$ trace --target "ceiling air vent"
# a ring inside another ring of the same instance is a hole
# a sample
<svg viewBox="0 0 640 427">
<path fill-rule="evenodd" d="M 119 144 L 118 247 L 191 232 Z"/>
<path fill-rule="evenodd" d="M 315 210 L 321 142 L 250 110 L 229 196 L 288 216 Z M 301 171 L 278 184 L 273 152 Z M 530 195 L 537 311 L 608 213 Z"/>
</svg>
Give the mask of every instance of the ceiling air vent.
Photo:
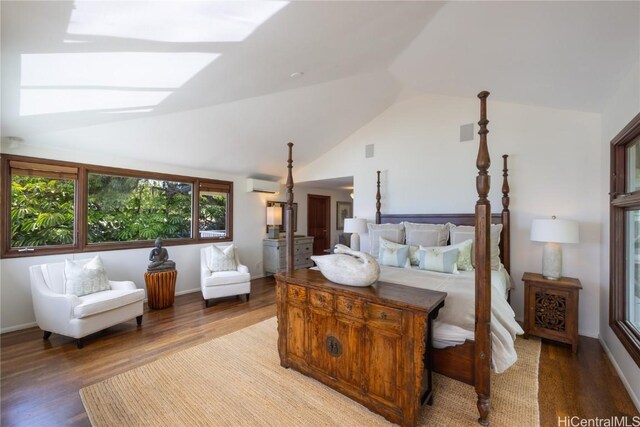
<svg viewBox="0 0 640 427">
<path fill-rule="evenodd" d="M 247 192 L 253 192 L 270 193 L 272 194 L 279 193 L 280 189 L 280 183 L 276 182 L 256 179 L 249 178 L 247 181 Z"/>
</svg>

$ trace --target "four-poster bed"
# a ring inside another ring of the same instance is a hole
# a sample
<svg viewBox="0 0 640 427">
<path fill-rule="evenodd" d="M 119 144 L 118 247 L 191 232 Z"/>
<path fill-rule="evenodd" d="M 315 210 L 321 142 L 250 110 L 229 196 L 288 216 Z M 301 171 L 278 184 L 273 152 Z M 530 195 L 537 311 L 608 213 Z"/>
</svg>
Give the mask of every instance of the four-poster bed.
<svg viewBox="0 0 640 427">
<path fill-rule="evenodd" d="M 487 143 L 487 130 L 486 102 L 489 92 L 483 91 L 478 96 L 481 102 L 480 129 L 480 142 L 476 164 L 478 171 L 476 182 L 478 197 L 474 214 L 429 214 L 385 215 L 381 213 L 380 172 L 377 173 L 376 214 L 376 224 L 389 223 L 399 223 L 405 221 L 423 223 L 453 223 L 457 225 L 471 225 L 475 227 L 475 328 L 473 332 L 474 340 L 467 340 L 461 345 L 433 350 L 433 361 L 429 360 L 425 365 L 432 363 L 435 371 L 460 381 L 473 385 L 476 390 L 480 424 L 487 425 L 490 403 L 490 376 L 492 356 L 491 325 L 491 281 L 492 273 L 490 259 L 490 227 L 492 222 L 502 224 L 500 247 L 501 262 L 506 270 L 510 270 L 510 232 L 509 191 L 507 161 L 507 155 L 503 156 L 504 167 L 503 172 L 502 199 L 503 209 L 501 214 L 491 215 L 491 207 L 488 198 L 490 179 L 488 172 L 490 161 Z M 280 285 L 293 276 L 293 235 L 291 231 L 293 198 L 292 157 L 292 143 L 289 143 L 287 190 L 287 202 L 285 213 L 288 245 L 287 254 L 287 273 L 276 277 Z M 284 363 L 285 351 L 281 347 L 286 345 L 286 329 L 290 327 L 282 324 L 280 305 L 278 309 L 280 338 L 279 345 L 282 366 L 289 365 Z M 429 326 L 428 331 L 429 339 L 425 353 L 432 354 L 429 350 L 431 330 Z M 281 292 L 281 286 L 277 286 L 277 292 Z"/>
</svg>

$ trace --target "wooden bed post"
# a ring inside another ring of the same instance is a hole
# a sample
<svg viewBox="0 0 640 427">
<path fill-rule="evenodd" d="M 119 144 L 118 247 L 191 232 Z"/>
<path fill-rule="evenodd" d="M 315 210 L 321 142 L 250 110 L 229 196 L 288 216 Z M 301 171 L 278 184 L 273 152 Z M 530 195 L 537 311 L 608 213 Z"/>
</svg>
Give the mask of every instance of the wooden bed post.
<svg viewBox="0 0 640 427">
<path fill-rule="evenodd" d="M 504 154 L 503 156 L 503 177 L 502 194 L 503 192 L 502 203 L 503 207 L 502 214 L 502 219 L 503 229 L 502 233 L 503 253 L 502 262 L 508 272 L 511 273 L 510 266 L 510 212 L 509 208 L 510 200 L 509 195 L 510 189 L 508 181 L 508 167 L 507 163 L 508 159 L 508 155 Z"/>
<path fill-rule="evenodd" d="M 381 201 L 380 184 L 380 171 L 377 171 L 377 183 L 376 204 L 376 217 L 375 221 L 376 225 L 381 223 L 381 214 L 380 210 L 381 208 L 381 204 L 380 199 Z"/>
<path fill-rule="evenodd" d="M 286 270 L 288 274 L 294 271 L 294 255 L 295 251 L 294 244 L 293 209 L 293 202 L 294 198 L 293 189 L 294 186 L 292 174 L 292 151 L 293 143 L 289 142 L 288 144 L 288 172 L 286 184 L 286 194 L 285 217 L 286 247 Z"/>
<path fill-rule="evenodd" d="M 475 310 L 476 314 L 474 355 L 475 387 L 477 395 L 477 406 L 480 416 L 478 420 L 481 425 L 488 425 L 488 416 L 490 408 L 490 379 L 491 345 L 490 327 L 491 311 L 491 291 L 490 238 L 491 206 L 487 197 L 490 189 L 490 178 L 488 171 L 490 164 L 490 158 L 487 144 L 488 122 L 486 115 L 486 98 L 490 95 L 486 90 L 477 95 L 481 102 L 481 115 L 479 123 L 480 144 L 476 164 L 478 171 L 476 182 L 478 197 L 475 209 L 475 259 L 476 263 L 475 284 Z"/>
</svg>

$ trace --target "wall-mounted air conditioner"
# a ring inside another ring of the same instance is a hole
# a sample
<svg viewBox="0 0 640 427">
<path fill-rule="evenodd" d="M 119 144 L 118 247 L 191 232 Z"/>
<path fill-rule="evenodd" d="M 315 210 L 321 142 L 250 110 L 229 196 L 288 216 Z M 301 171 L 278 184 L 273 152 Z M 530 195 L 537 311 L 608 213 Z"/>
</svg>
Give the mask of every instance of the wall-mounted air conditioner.
<svg viewBox="0 0 640 427">
<path fill-rule="evenodd" d="M 279 193 L 280 189 L 280 184 L 277 182 L 248 178 L 247 181 L 247 192 L 255 192 L 270 193 L 274 194 L 275 193 Z"/>
</svg>

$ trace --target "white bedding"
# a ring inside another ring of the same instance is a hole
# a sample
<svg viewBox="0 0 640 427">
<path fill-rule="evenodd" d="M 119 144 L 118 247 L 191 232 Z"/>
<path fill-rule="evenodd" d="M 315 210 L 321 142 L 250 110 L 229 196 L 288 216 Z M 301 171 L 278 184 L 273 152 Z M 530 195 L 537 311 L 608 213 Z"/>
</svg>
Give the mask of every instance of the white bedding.
<svg viewBox="0 0 640 427">
<path fill-rule="evenodd" d="M 440 348 L 462 344 L 466 339 L 473 340 L 475 323 L 475 272 L 471 271 L 457 274 L 448 274 L 416 269 L 400 268 L 381 266 L 380 280 L 420 288 L 446 292 L 448 295 L 445 301 L 445 305 L 440 311 L 437 318 L 433 323 L 433 343 L 435 348 Z M 492 364 L 495 372 L 499 373 L 504 371 L 517 360 L 514 344 L 516 335 L 525 333 L 515 320 L 515 314 L 506 299 L 507 292 L 511 285 L 511 281 L 506 270 L 497 271 L 491 271 L 492 290 L 491 295 L 492 303 L 491 326 L 492 348 Z"/>
</svg>

